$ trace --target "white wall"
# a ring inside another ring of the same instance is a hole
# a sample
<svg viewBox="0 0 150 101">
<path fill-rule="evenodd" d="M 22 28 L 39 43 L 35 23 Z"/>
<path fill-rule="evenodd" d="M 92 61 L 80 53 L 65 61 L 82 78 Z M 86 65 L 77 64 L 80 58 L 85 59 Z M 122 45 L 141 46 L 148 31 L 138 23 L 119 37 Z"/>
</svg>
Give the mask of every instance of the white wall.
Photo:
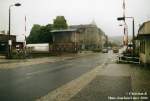
<svg viewBox="0 0 150 101">
<path fill-rule="evenodd" d="M 33 51 L 39 52 L 37 51 L 42 52 L 48 52 L 49 50 L 49 44 L 47 43 L 43 43 L 41 44 L 27 44 L 27 48 L 32 48 L 32 52 Z"/>
</svg>

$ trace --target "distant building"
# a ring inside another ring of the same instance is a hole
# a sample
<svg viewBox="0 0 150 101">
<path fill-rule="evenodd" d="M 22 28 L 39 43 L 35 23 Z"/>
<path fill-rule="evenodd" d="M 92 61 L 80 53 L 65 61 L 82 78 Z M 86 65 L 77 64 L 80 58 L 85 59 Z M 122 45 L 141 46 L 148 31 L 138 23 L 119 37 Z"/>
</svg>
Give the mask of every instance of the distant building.
<svg viewBox="0 0 150 101">
<path fill-rule="evenodd" d="M 140 27 L 138 31 L 137 39 L 139 40 L 140 50 L 139 51 L 140 61 L 145 64 L 150 64 L 150 21 L 146 21 L 148 22 L 144 22 Z"/>
<path fill-rule="evenodd" d="M 96 24 L 88 24 L 86 25 L 74 25 L 69 27 L 72 28 L 76 28 L 80 33 L 81 40 L 80 42 L 83 47 L 82 48 L 87 50 L 100 49 L 103 47 L 107 40 L 107 36 L 105 34 L 101 29 L 96 26 Z"/>
<path fill-rule="evenodd" d="M 56 30 L 50 31 L 54 34 L 52 34 L 53 40 L 53 51 L 58 51 L 71 52 L 75 52 L 83 50 L 88 50 L 101 49 L 107 41 L 107 37 L 101 29 L 99 28 L 94 24 L 88 24 L 86 25 L 75 25 L 69 26 L 69 28 L 68 29 L 60 30 Z"/>
<path fill-rule="evenodd" d="M 50 31 L 54 34 L 52 34 L 53 40 L 53 50 L 51 51 L 64 52 L 77 52 L 77 51 L 81 49 L 79 49 L 80 47 L 80 42 L 79 44 L 80 40 L 79 33 L 76 29 L 65 29 L 63 30 L 56 30 Z"/>
<path fill-rule="evenodd" d="M 4 34 L 0 34 L 0 55 L 7 55 L 8 49 L 8 42 L 9 36 Z M 11 46 L 12 52 L 15 52 L 17 48 L 18 49 L 23 49 L 23 43 L 21 42 L 16 42 L 16 36 L 14 35 L 10 35 L 10 39 L 12 40 L 12 48 Z"/>
<path fill-rule="evenodd" d="M 2 34 L 0 34 L 0 54 L 6 54 L 8 49 L 8 39 L 9 39 L 8 35 Z M 11 42 L 16 42 L 16 36 L 12 35 L 11 34 L 10 39 L 13 41 Z"/>
</svg>

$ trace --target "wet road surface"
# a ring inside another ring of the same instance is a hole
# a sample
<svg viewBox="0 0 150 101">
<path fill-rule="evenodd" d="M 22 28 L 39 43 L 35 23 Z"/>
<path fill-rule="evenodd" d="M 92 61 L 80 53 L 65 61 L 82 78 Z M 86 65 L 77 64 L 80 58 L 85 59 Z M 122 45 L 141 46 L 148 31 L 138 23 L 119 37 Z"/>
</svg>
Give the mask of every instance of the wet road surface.
<svg viewBox="0 0 150 101">
<path fill-rule="evenodd" d="M 49 92 L 72 80 L 87 72 L 91 70 L 97 66 L 100 65 L 106 61 L 107 61 L 108 57 L 108 54 L 104 54 L 98 53 L 100 54 L 96 54 L 80 57 L 82 58 L 79 58 L 68 60 L 58 62 L 54 63 L 44 63 L 36 65 L 33 65 L 25 67 L 7 70 L 0 70 L 0 100 L 3 101 L 32 101 L 40 97 L 45 95 Z"/>
<path fill-rule="evenodd" d="M 86 86 L 77 94 L 68 101 L 109 101 L 109 98 L 107 97 L 119 97 L 117 96 L 122 97 L 127 96 L 127 92 L 128 92 L 132 91 L 131 82 L 131 78 L 127 76 L 104 76 L 101 75 L 97 76 Z M 133 101 L 131 100 L 126 100 L 129 101 Z M 115 99 L 114 101 L 116 101 Z"/>
</svg>

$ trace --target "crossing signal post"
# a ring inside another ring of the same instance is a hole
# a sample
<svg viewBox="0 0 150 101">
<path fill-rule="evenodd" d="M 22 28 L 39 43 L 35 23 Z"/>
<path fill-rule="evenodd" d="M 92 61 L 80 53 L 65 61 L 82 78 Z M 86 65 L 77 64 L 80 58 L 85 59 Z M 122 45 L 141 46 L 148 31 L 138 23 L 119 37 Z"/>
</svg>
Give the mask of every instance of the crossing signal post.
<svg viewBox="0 0 150 101">
<path fill-rule="evenodd" d="M 119 21 L 123 20 L 124 22 L 126 18 L 128 18 L 132 19 L 132 29 L 133 33 L 132 31 L 132 37 L 133 49 L 133 55 L 135 55 L 135 28 L 134 17 L 118 17 L 117 20 Z"/>
</svg>

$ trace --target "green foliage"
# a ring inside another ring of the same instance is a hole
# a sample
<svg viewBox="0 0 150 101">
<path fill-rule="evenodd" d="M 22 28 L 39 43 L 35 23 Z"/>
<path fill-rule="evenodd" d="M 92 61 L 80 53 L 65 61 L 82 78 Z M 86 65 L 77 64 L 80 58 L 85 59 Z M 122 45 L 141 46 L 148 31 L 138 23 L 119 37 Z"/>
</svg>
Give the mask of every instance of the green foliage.
<svg viewBox="0 0 150 101">
<path fill-rule="evenodd" d="M 57 16 L 55 20 L 54 18 L 53 25 L 54 29 L 67 29 L 68 27 L 67 22 L 64 16 Z"/>
<path fill-rule="evenodd" d="M 30 33 L 29 37 L 27 39 L 27 43 L 37 43 L 39 39 L 38 37 L 40 33 L 39 33 L 41 26 L 37 24 L 33 25 L 33 26 Z"/>
<path fill-rule="evenodd" d="M 50 31 L 52 30 L 52 26 L 53 25 L 49 24 L 45 26 L 41 26 L 40 30 L 39 39 L 39 43 L 49 43 L 50 42 L 51 44 L 52 40 L 52 36 Z"/>
<path fill-rule="evenodd" d="M 32 29 L 28 38 L 27 39 L 27 43 L 52 43 L 52 35 L 50 31 L 52 30 L 52 26 L 53 25 L 49 24 L 45 26 L 41 26 L 37 24 L 35 24 L 32 28 Z"/>
<path fill-rule="evenodd" d="M 68 26 L 66 21 L 64 17 L 65 16 L 57 16 L 55 20 L 54 18 L 54 25 L 50 24 L 49 24 L 45 26 L 41 26 L 37 24 L 34 24 L 31 30 L 29 37 L 27 39 L 27 43 L 52 43 L 52 35 L 51 30 L 54 29 L 66 29 Z"/>
<path fill-rule="evenodd" d="M 13 53 L 11 58 L 14 59 L 25 59 L 25 53 L 24 52 L 20 52 L 18 53 Z"/>
</svg>

